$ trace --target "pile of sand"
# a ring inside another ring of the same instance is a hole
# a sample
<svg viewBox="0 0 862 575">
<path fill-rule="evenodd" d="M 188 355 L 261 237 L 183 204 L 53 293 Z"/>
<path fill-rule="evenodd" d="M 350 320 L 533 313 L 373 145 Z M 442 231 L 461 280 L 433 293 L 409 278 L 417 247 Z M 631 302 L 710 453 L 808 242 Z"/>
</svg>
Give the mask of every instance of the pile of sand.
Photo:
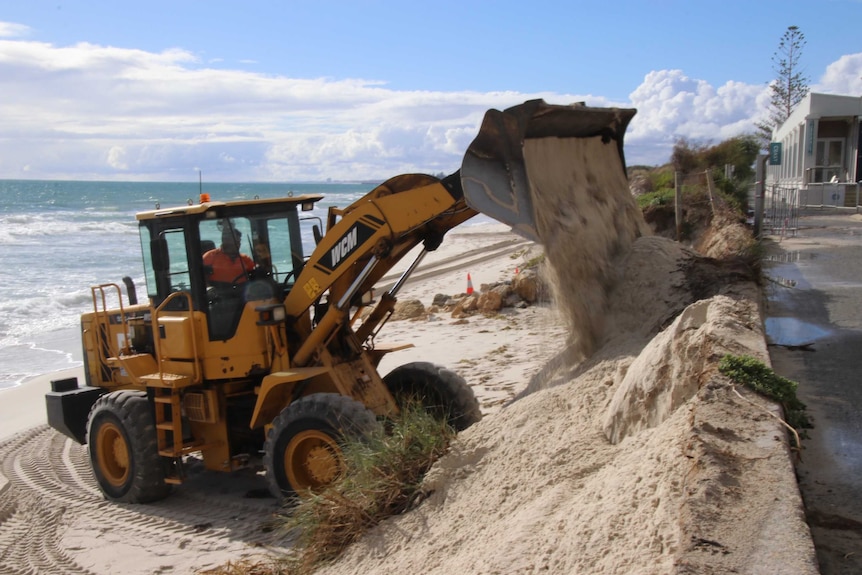
<svg viewBox="0 0 862 575">
<path fill-rule="evenodd" d="M 607 166 L 605 148 L 566 151 L 593 159 L 582 178 L 540 170 L 530 181 L 543 188 L 539 227 L 556 281 L 557 302 L 570 326 L 570 337 L 517 401 L 462 433 L 449 454 L 437 463 L 426 480 L 427 499 L 416 509 L 381 525 L 323 573 L 483 573 L 707 573 L 746 572 L 817 573 L 816 562 L 791 466 L 786 435 L 774 416 L 777 408 L 752 394 L 735 390 L 716 370 L 717 361 L 726 353 L 748 354 L 768 363 L 756 286 L 750 283 L 726 284 L 720 268 L 668 239 L 642 237 L 645 227 L 624 183 Z M 711 297 L 701 297 L 712 279 Z"/>
<path fill-rule="evenodd" d="M 609 298 L 608 330 L 599 349 L 587 361 L 573 365 L 552 361 L 533 391 L 461 434 L 451 453 L 436 465 L 425 483 L 430 496 L 417 509 L 380 526 L 324 573 L 523 573 L 546 572 L 587 573 L 756 572 L 768 567 L 776 572 L 817 573 L 816 565 L 790 462 L 785 432 L 771 415 L 776 408 L 742 389 L 740 398 L 714 368 L 723 353 L 749 354 L 768 362 L 754 285 L 729 286 L 723 294 L 688 305 L 684 270 L 696 256 L 668 239 L 640 238 L 624 261 L 622 279 Z M 676 314 L 675 321 L 655 335 L 669 316 Z M 641 289 L 649 284 L 654 298 Z"/>
</svg>

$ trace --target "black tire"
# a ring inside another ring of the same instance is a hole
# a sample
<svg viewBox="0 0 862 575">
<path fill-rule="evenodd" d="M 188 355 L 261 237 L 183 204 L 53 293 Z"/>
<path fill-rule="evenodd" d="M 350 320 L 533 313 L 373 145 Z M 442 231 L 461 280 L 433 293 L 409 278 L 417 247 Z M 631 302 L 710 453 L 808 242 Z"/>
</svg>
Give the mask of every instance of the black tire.
<svg viewBox="0 0 862 575">
<path fill-rule="evenodd" d="M 92 468 L 100 489 L 108 500 L 131 503 L 147 503 L 165 498 L 171 492 L 171 486 L 165 483 L 165 460 L 158 454 L 157 437 L 152 411 L 145 393 L 141 391 L 121 390 L 104 395 L 97 400 L 90 412 L 87 430 L 87 441 Z"/>
<path fill-rule="evenodd" d="M 373 413 L 361 403 L 342 395 L 330 393 L 319 393 L 304 397 L 288 405 L 274 420 L 265 443 L 264 463 L 270 490 L 279 500 L 319 490 L 338 478 L 344 470 L 342 447 L 346 439 L 362 439 L 380 430 L 380 425 Z"/>
<path fill-rule="evenodd" d="M 462 377 L 454 372 L 443 367 L 429 362 L 414 362 L 396 368 L 383 378 L 385 384 L 394 397 L 400 408 L 412 401 L 419 401 L 432 413 L 448 422 L 457 431 L 461 431 L 482 419 L 480 407 L 473 391 Z"/>
</svg>

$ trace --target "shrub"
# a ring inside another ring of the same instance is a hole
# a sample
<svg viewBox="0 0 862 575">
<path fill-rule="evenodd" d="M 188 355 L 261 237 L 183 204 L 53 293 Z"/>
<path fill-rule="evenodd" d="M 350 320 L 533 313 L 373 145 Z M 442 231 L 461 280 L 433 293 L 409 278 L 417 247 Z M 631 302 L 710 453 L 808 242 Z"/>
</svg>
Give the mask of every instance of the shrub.
<svg viewBox="0 0 862 575">
<path fill-rule="evenodd" d="M 447 423 L 436 418 L 420 407 L 408 407 L 395 420 L 391 421 L 386 432 L 365 441 L 354 441 L 343 447 L 347 470 L 342 478 L 318 493 L 309 495 L 296 502 L 284 517 L 283 530 L 297 534 L 296 555 L 289 560 L 291 574 L 310 574 L 318 565 L 336 559 L 349 545 L 357 540 L 368 530 L 388 517 L 405 512 L 415 505 L 423 496 L 421 485 L 425 474 L 434 462 L 446 451 L 455 432 Z"/>
<path fill-rule="evenodd" d="M 649 174 L 649 177 L 653 190 L 658 191 L 665 189 L 673 190 L 675 187 L 675 174 L 673 170 L 669 168 L 659 168 Z"/>
<path fill-rule="evenodd" d="M 798 431 L 813 427 L 805 412 L 806 405 L 797 398 L 796 392 L 798 384 L 788 379 L 778 375 L 770 368 L 763 363 L 749 356 L 738 356 L 726 355 L 719 361 L 719 371 L 736 383 L 742 384 L 780 404 L 784 411 L 786 423 Z M 802 437 L 806 436 L 801 432 Z"/>
<path fill-rule="evenodd" d="M 641 195 L 637 197 L 637 202 L 640 208 L 642 209 L 653 206 L 673 205 L 675 200 L 675 192 L 673 188 L 669 189 L 665 188 Z"/>
</svg>

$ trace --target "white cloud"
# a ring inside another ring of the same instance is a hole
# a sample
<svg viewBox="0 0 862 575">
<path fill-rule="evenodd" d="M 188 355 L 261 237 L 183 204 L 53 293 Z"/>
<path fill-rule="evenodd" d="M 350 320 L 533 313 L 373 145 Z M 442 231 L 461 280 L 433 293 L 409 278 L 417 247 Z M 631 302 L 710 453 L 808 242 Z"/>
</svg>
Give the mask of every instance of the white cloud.
<svg viewBox="0 0 862 575">
<path fill-rule="evenodd" d="M 814 91 L 827 93 L 862 96 L 862 52 L 843 56 L 828 66 L 819 83 L 811 87 Z"/>
<path fill-rule="evenodd" d="M 601 96 L 557 93 L 396 91 L 379 81 L 360 79 L 299 79 L 210 67 L 191 53 L 178 49 L 156 53 L 83 44 L 61 47 L 38 42 L 0 39 L 0 172 L 9 177 L 136 179 L 188 179 L 198 166 L 212 180 L 228 181 L 385 178 L 414 170 L 433 173 L 455 171 L 487 108 L 502 108 L 538 97 L 557 104 L 584 101 L 590 105 L 635 107 L 639 110 L 628 132 L 626 151 L 628 163 L 665 163 L 677 137 L 716 141 L 754 130 L 754 122 L 762 117 L 769 100 L 767 86 L 729 82 L 717 87 L 675 69 L 649 72 L 627 102 L 613 102 Z M 820 85 L 837 92 L 860 93 L 862 54 L 843 57 L 828 68 Z M 0 38 L 16 28 L 0 23 Z"/>
<path fill-rule="evenodd" d="M 643 83 L 630 95 L 632 105 L 638 109 L 627 136 L 627 163 L 659 164 L 667 161 L 674 142 L 681 137 L 703 142 L 719 142 L 725 139 L 754 131 L 755 124 L 763 115 L 768 99 L 768 87 L 750 85 L 731 81 L 717 88 L 702 80 L 691 79 L 680 70 L 663 70 L 651 72 L 645 76 Z"/>
<path fill-rule="evenodd" d="M 125 160 L 126 154 L 126 150 L 120 146 L 113 146 L 108 151 L 108 156 L 107 161 L 108 165 L 118 170 L 128 170 L 128 165 Z"/>
<path fill-rule="evenodd" d="M 0 21 L 0 38 L 8 38 L 25 37 L 29 35 L 30 31 L 30 27 L 20 24 Z"/>
</svg>

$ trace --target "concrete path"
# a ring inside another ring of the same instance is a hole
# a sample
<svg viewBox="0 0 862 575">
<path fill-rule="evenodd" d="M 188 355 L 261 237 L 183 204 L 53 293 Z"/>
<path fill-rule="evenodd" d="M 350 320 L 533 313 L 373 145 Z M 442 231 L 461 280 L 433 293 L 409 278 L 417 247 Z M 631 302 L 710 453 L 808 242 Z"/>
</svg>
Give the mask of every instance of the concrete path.
<svg viewBox="0 0 862 575">
<path fill-rule="evenodd" d="M 821 211 L 809 213 L 800 218 L 800 228 L 794 237 L 765 236 L 766 258 L 764 269 L 767 280 L 766 325 L 771 359 L 776 373 L 798 382 L 798 396 L 804 402 L 815 427 L 803 443 L 802 461 L 797 467 L 798 479 L 822 574 L 827 575 L 862 574 L 862 215 Z"/>
</svg>

